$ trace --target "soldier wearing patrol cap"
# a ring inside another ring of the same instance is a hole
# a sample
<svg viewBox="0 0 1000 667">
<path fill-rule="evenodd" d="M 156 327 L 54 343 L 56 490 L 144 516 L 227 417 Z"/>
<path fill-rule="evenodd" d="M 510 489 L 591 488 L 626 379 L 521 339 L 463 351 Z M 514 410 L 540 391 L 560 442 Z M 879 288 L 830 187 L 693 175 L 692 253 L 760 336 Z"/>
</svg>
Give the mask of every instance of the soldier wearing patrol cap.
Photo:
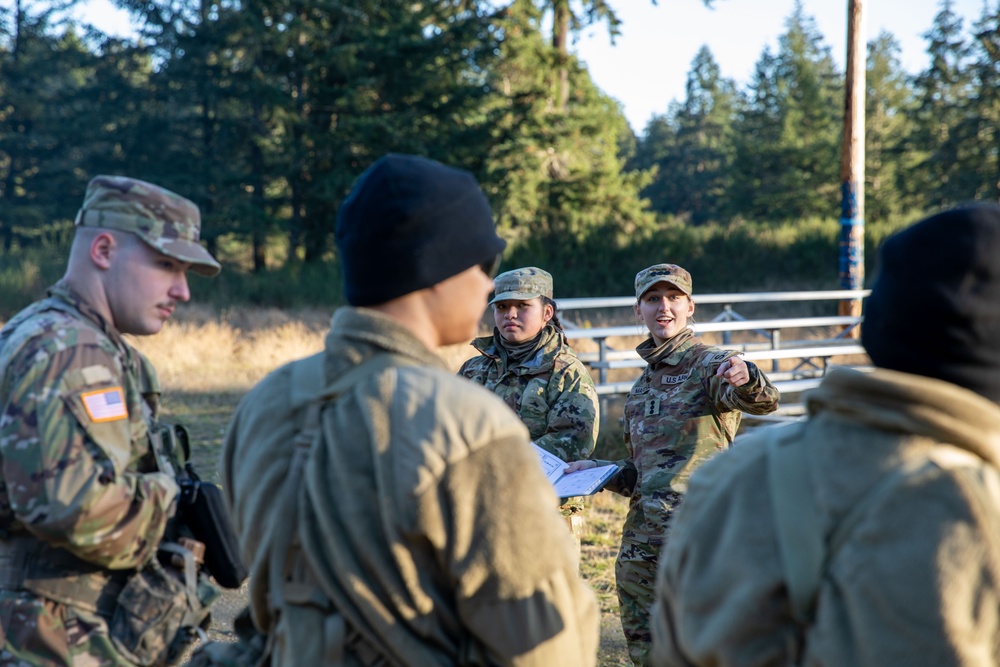
<svg viewBox="0 0 1000 667">
<path fill-rule="evenodd" d="M 499 274 L 494 281 L 494 296 L 492 300 L 495 327 L 492 335 L 475 339 L 471 345 L 480 353 L 463 364 L 460 374 L 484 386 L 502 398 L 519 416 L 537 445 L 568 462 L 586 458 L 593 452 L 599 427 L 597 397 L 591 377 L 568 344 L 555 310 L 552 275 L 536 267 L 526 267 Z"/>
<path fill-rule="evenodd" d="M 561 326 L 553 299 L 553 280 L 549 273 L 537 267 L 525 267 L 499 274 L 494 281 L 493 311 L 495 327 L 492 335 L 475 339 L 471 345 L 480 353 L 463 364 L 460 374 L 485 387 L 504 400 L 528 428 L 531 438 L 538 446 L 568 462 L 589 458 L 594 449 L 599 429 L 599 408 L 597 394 L 590 374 L 569 345 Z M 573 521 L 584 506 L 579 498 L 562 505 L 562 511 L 578 539 L 579 521 Z"/>
<path fill-rule="evenodd" d="M 653 664 L 660 666 L 821 665 L 935 667 L 939 666 L 1000 666 L 1000 205 L 977 202 L 937 213 L 888 237 L 879 248 L 878 271 L 865 307 L 861 340 L 874 366 L 869 372 L 834 367 L 807 397 L 807 419 L 778 428 L 757 429 L 737 447 L 711 460 L 695 473 L 659 568 L 653 618 Z"/>
<path fill-rule="evenodd" d="M 691 274 L 676 264 L 656 264 L 635 275 L 636 313 L 651 335 L 635 349 L 648 365 L 630 390 L 624 409 L 624 437 L 629 457 L 617 462 L 622 471 L 604 487 L 631 498 L 622 534 L 622 543 L 615 567 L 622 625 L 632 662 L 639 666 L 648 665 L 651 639 L 649 618 L 658 558 L 667 539 L 672 514 L 681 503 L 690 475 L 701 464 L 730 445 L 740 425 L 742 413 L 768 414 L 778 407 L 778 391 L 759 368 L 739 357 L 736 352 L 706 345 L 696 338 L 688 324 L 695 311 Z M 590 461 L 570 465 L 573 470 L 598 464 Z"/>
<path fill-rule="evenodd" d="M 198 606 L 207 598 L 183 599 L 180 611 L 169 604 L 152 610 L 155 595 L 137 604 L 129 591 L 164 576 L 155 553 L 175 508 L 179 487 L 171 475 L 158 471 L 150 452 L 160 390 L 153 366 L 121 336 L 156 334 L 180 302 L 189 301 L 187 270 L 214 276 L 221 267 L 199 243 L 200 215 L 194 203 L 160 187 L 131 178 L 99 175 L 89 183 L 76 226 L 66 273 L 45 298 L 20 311 L 0 332 L 0 663 L 50 666 L 163 664 L 180 625 L 205 621 L 208 612 Z M 172 627 L 145 626 L 147 613 L 177 619 Z"/>
</svg>

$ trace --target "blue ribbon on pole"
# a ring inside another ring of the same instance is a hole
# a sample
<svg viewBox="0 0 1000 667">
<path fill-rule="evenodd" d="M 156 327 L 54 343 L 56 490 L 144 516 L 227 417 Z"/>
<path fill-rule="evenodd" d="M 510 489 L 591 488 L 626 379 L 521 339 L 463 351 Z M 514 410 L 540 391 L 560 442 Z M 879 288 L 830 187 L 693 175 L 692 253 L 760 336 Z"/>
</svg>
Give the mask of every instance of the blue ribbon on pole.
<svg viewBox="0 0 1000 667">
<path fill-rule="evenodd" d="M 841 208 L 838 269 L 841 289 L 861 290 L 863 286 L 864 236 L 864 220 L 859 214 L 858 199 L 857 194 L 861 185 L 857 182 L 844 182 L 841 187 Z"/>
</svg>

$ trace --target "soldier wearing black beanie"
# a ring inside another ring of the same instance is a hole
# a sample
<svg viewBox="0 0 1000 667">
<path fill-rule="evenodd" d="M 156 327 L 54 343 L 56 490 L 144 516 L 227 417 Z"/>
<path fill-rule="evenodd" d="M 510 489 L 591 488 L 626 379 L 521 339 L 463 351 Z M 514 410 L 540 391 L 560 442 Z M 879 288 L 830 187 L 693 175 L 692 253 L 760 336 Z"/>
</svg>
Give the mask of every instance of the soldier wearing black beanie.
<svg viewBox="0 0 1000 667">
<path fill-rule="evenodd" d="M 471 174 L 418 156 L 386 155 L 360 176 L 339 212 L 336 236 L 349 304 L 335 310 L 322 352 L 275 370 L 243 398 L 230 422 L 220 466 L 242 551 L 254 568 L 250 581 L 251 616 L 272 667 L 332 664 L 381 664 L 399 666 L 478 664 L 595 667 L 599 632 L 597 597 L 581 577 L 572 538 L 557 510 L 557 498 L 538 461 L 527 429 L 500 397 L 456 374 L 439 352 L 444 346 L 470 342 L 479 328 L 504 242 L 497 236 L 487 201 Z M 228 664 L 246 664 L 245 655 L 210 648 Z"/>
<path fill-rule="evenodd" d="M 895 234 L 885 241 L 880 250 L 880 267 L 870 296 L 867 300 L 861 341 L 876 366 L 948 381 L 1000 403 L 1000 205 L 978 204 L 941 212 Z"/>
<path fill-rule="evenodd" d="M 384 303 L 402 295 L 432 286 L 473 266 L 494 260 L 505 248 L 505 242 L 497 236 L 490 206 L 471 173 L 426 158 L 400 154 L 388 154 L 378 160 L 357 179 L 349 196 L 339 209 L 335 235 L 344 277 L 345 298 L 352 306 L 366 306 Z"/>
</svg>

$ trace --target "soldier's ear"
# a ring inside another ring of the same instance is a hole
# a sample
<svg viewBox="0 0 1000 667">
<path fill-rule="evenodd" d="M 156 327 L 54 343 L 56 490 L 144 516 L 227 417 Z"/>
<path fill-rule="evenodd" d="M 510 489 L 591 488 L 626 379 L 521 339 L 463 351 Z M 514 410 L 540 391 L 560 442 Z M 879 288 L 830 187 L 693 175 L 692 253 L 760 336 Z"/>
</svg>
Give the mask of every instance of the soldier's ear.
<svg viewBox="0 0 1000 667">
<path fill-rule="evenodd" d="M 552 304 L 542 301 L 543 309 L 543 319 L 545 323 L 551 320 L 555 313 L 555 310 Z"/>
<path fill-rule="evenodd" d="M 102 270 L 109 270 L 112 260 L 118 248 L 117 240 L 112 233 L 105 231 L 98 234 L 91 240 L 89 248 L 89 255 L 95 266 Z"/>
</svg>

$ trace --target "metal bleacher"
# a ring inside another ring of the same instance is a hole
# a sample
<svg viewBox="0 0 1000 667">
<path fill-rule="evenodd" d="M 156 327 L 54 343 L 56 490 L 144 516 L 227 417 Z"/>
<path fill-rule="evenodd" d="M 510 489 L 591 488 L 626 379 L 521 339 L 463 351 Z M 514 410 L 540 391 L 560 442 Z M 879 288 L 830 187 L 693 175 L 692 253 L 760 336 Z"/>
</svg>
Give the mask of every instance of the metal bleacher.
<svg viewBox="0 0 1000 667">
<path fill-rule="evenodd" d="M 736 304 L 864 299 L 870 290 L 830 290 L 826 291 L 749 293 L 696 295 L 694 299 L 698 305 L 716 304 L 722 307 L 720 313 L 709 322 L 696 322 L 691 325 L 696 334 L 718 334 L 721 340 L 719 347 L 741 351 L 743 358 L 760 366 L 782 394 L 781 406 L 776 414 L 763 418 L 749 418 L 761 421 L 785 421 L 798 418 L 803 412 L 801 393 L 818 386 L 830 366 L 844 365 L 864 370 L 869 368 L 864 349 L 858 344 L 856 336 L 863 317 L 835 315 L 826 316 L 748 319 L 732 308 Z M 633 349 L 618 349 L 608 343 L 611 338 L 633 338 L 645 335 L 645 329 L 635 323 L 616 326 L 588 327 L 574 326 L 573 322 L 581 320 L 577 315 L 588 309 L 619 309 L 628 307 L 631 320 L 634 297 L 557 299 L 560 317 L 570 340 L 591 340 L 597 345 L 597 351 L 578 352 L 578 356 L 590 367 L 599 396 L 603 397 L 626 394 L 646 364 Z M 629 380 L 609 380 L 610 371 L 636 369 Z M 734 332 L 741 332 L 741 342 L 732 341 Z"/>
</svg>

